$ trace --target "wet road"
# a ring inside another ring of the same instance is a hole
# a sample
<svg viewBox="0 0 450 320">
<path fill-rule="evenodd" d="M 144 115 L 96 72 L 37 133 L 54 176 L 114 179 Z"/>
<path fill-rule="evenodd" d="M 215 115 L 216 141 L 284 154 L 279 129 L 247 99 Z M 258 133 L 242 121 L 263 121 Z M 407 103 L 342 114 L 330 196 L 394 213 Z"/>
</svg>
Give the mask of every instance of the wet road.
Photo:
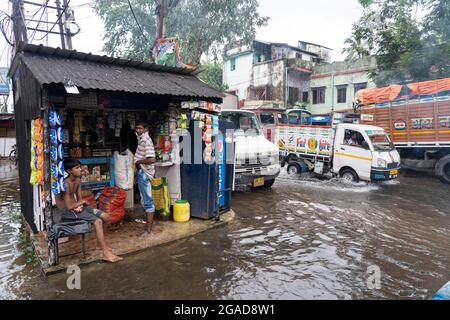
<svg viewBox="0 0 450 320">
<path fill-rule="evenodd" d="M 19 247 L 19 233 L 21 225 L 19 218 L 20 211 L 19 196 L 18 175 L 16 167 L 6 162 L 1 162 L 0 165 L 0 299 L 8 299 L 20 297 L 20 287 L 27 281 L 31 269 L 26 265 L 26 261 Z"/>
<path fill-rule="evenodd" d="M 379 185 L 362 183 L 355 186 L 345 186 L 337 181 L 321 181 L 311 178 L 293 178 L 283 174 L 271 190 L 236 193 L 233 197 L 233 207 L 237 214 L 234 222 L 226 227 L 205 232 L 195 237 L 153 249 L 126 259 L 118 264 L 95 264 L 82 268 L 81 290 L 68 290 L 66 284 L 68 274 L 59 274 L 45 280 L 35 268 L 24 267 L 13 240 L 18 228 L 4 217 L 17 192 L 12 192 L 12 182 L 7 178 L 0 182 L 2 207 L 0 222 L 0 297 L 42 299 L 52 298 L 67 299 L 262 299 L 428 299 L 450 279 L 450 187 L 428 176 L 405 172 L 398 181 Z M 368 278 L 377 267 L 381 273 L 379 290 L 368 284 Z"/>
</svg>

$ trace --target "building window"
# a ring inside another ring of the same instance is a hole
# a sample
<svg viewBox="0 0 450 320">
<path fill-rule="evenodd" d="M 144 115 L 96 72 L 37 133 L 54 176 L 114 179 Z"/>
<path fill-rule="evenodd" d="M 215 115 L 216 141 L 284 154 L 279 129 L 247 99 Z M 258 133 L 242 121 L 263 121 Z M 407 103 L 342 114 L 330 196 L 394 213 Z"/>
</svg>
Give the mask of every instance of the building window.
<svg viewBox="0 0 450 320">
<path fill-rule="evenodd" d="M 337 90 L 337 103 L 346 103 L 347 99 L 347 87 L 338 87 Z"/>
<path fill-rule="evenodd" d="M 302 93 L 302 101 L 303 103 L 307 103 L 309 98 L 309 92 L 306 91 Z"/>
<path fill-rule="evenodd" d="M 359 91 L 359 90 L 366 89 L 367 87 L 367 82 L 363 83 L 358 83 L 354 84 L 354 91 L 355 93 Z"/>
<path fill-rule="evenodd" d="M 302 59 L 303 58 L 302 54 L 298 53 L 296 53 L 296 58 L 298 59 Z"/>
<path fill-rule="evenodd" d="M 312 88 L 313 104 L 324 104 L 325 102 L 325 87 L 322 87 L 318 88 Z"/>
<path fill-rule="evenodd" d="M 257 87 L 252 89 L 251 91 L 251 95 L 252 99 L 257 100 L 268 100 L 267 93 L 267 87 L 265 86 L 261 86 L 263 87 Z"/>
<path fill-rule="evenodd" d="M 230 61 L 230 71 L 235 71 L 236 69 L 236 58 L 232 58 Z"/>
</svg>

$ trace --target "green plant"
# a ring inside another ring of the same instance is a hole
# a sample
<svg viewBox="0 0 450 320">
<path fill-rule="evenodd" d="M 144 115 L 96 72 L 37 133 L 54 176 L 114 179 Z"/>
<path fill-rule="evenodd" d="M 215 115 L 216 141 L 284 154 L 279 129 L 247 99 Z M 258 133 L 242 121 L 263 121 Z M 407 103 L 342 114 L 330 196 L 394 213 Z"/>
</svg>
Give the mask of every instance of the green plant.
<svg viewBox="0 0 450 320">
<path fill-rule="evenodd" d="M 21 223 L 22 221 L 22 213 L 21 215 L 20 211 L 14 210 L 10 210 L 10 212 L 9 219 L 11 223 Z"/>
<path fill-rule="evenodd" d="M 36 266 L 38 262 L 38 259 L 36 255 L 33 247 L 31 243 L 30 235 L 28 229 L 23 225 L 21 226 L 18 238 L 18 246 L 19 248 L 22 252 L 23 257 L 25 258 L 27 264 L 32 266 Z"/>
</svg>

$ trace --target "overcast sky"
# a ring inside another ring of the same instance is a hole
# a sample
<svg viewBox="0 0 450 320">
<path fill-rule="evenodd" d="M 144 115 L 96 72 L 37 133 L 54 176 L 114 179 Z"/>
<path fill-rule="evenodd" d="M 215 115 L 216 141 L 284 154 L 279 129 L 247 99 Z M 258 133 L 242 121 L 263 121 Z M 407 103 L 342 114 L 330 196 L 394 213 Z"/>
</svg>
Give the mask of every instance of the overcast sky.
<svg viewBox="0 0 450 320">
<path fill-rule="evenodd" d="M 298 39 L 323 45 L 333 49 L 332 60 L 341 60 L 345 57 L 341 53 L 344 41 L 351 33 L 352 24 L 363 12 L 357 0 L 260 0 L 260 14 L 271 18 L 268 26 L 257 31 L 257 39 L 267 41 L 288 43 L 293 46 L 297 45 Z M 75 19 L 81 27 L 81 32 L 73 38 L 73 45 L 76 50 L 84 52 L 102 53 L 102 44 L 103 26 L 102 22 L 87 4 L 93 0 L 72 0 L 70 4 L 75 11 Z M 48 44 L 52 46 L 60 46 L 59 36 L 52 34 Z M 26 5 L 26 17 L 32 16 L 38 7 Z M 8 0 L 0 0 L 0 10 L 8 12 Z M 7 45 L 3 37 L 0 33 L 0 56 Z M 50 12 L 49 17 L 50 22 L 55 20 L 55 12 Z M 1 60 L 2 67 L 6 64 L 6 51 Z M 44 0 L 33 0 L 38 3 Z M 40 12 L 36 17 L 40 18 Z M 51 6 L 54 1 L 50 0 Z"/>
</svg>

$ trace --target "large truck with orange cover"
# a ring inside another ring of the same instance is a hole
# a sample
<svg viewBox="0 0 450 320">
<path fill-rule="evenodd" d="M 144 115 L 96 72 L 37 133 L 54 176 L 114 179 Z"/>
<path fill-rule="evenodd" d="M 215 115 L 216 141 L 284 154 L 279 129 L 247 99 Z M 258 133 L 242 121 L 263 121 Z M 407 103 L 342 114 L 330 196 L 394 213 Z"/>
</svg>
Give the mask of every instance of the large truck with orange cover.
<svg viewBox="0 0 450 320">
<path fill-rule="evenodd" d="M 373 125 L 384 128 L 389 134 L 401 156 L 403 168 L 430 172 L 436 175 L 442 182 L 450 184 L 450 78 L 400 85 L 393 85 L 386 87 L 360 90 L 356 94 L 354 106 L 354 111 L 361 114 L 360 123 Z"/>
</svg>

